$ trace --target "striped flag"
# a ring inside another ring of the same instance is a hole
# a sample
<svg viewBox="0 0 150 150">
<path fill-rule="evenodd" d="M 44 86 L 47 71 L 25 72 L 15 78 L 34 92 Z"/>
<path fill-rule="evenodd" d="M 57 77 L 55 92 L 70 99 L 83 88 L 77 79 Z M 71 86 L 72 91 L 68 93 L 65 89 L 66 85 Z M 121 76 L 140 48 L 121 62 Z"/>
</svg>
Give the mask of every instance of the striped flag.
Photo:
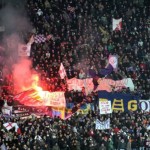
<svg viewBox="0 0 150 150">
<path fill-rule="evenodd" d="M 59 71 L 59 76 L 60 74 L 61 79 L 64 79 L 67 75 L 64 67 L 62 63 L 61 63 Z"/>
<path fill-rule="evenodd" d="M 60 117 L 61 119 L 65 119 L 65 107 L 63 108 L 56 107 L 58 108 L 54 107 L 52 107 L 52 115 L 53 119 L 56 115 L 56 117 Z"/>
</svg>

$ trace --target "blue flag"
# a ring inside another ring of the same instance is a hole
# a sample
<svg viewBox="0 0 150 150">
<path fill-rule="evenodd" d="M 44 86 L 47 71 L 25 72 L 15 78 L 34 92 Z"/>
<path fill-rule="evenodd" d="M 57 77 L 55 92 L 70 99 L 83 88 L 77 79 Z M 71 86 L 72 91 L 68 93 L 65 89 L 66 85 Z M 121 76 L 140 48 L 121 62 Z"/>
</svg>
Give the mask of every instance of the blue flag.
<svg viewBox="0 0 150 150">
<path fill-rule="evenodd" d="M 113 68 L 111 64 L 110 64 L 106 67 L 108 68 L 102 69 L 101 69 L 99 73 L 101 74 L 99 75 L 104 75 L 105 76 L 111 74 L 113 72 Z"/>
</svg>

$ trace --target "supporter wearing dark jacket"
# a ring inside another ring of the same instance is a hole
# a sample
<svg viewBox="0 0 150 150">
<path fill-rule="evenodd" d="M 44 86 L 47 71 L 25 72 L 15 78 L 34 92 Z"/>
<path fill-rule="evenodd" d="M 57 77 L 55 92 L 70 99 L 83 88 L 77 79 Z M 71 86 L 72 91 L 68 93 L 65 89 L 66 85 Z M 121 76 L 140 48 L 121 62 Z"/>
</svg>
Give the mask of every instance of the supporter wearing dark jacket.
<svg viewBox="0 0 150 150">
<path fill-rule="evenodd" d="M 118 146 L 118 150 L 126 150 L 126 144 L 123 138 L 120 142 L 119 140 Z"/>
</svg>

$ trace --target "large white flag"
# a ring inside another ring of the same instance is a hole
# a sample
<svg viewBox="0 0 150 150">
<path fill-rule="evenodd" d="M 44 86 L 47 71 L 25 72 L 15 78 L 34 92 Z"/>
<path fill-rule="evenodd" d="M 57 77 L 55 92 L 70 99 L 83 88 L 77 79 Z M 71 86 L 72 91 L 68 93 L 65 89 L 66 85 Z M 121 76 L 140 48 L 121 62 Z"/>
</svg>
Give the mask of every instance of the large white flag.
<svg viewBox="0 0 150 150">
<path fill-rule="evenodd" d="M 65 77 L 66 75 L 67 77 L 65 69 L 62 63 L 61 63 L 60 67 L 59 72 L 61 79 L 64 79 Z"/>
<path fill-rule="evenodd" d="M 16 127 L 16 123 L 8 122 L 9 123 L 4 123 L 3 125 L 8 131 L 14 127 Z"/>
<path fill-rule="evenodd" d="M 14 127 L 15 128 L 15 132 L 18 132 L 19 128 L 20 127 L 16 124 L 18 123 L 7 122 L 9 123 L 4 123 L 3 125 L 7 130 L 8 131 Z"/>
<path fill-rule="evenodd" d="M 99 121 L 97 118 L 95 125 L 96 123 L 96 127 L 95 128 L 99 130 L 103 130 L 110 129 L 110 118 L 105 121 Z"/>
<path fill-rule="evenodd" d="M 23 44 L 19 43 L 18 46 L 18 55 L 21 56 L 30 56 L 31 46 L 34 42 L 34 37 L 33 34 L 30 38 L 28 43 L 27 44 Z"/>
<path fill-rule="evenodd" d="M 113 26 L 113 31 L 116 30 L 121 30 L 122 28 L 122 18 L 118 19 L 114 19 L 113 17 L 113 24 L 112 22 Z"/>
<path fill-rule="evenodd" d="M 18 55 L 21 56 L 30 56 L 31 47 L 31 43 L 26 43 L 28 44 L 19 44 L 18 47 Z"/>
</svg>

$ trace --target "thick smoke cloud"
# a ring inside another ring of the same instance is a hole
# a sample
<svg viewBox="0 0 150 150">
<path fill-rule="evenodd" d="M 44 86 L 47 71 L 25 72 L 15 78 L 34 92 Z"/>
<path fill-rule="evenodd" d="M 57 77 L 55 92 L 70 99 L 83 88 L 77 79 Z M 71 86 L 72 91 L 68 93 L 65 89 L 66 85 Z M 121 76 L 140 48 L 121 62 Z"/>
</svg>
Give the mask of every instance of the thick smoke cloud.
<svg viewBox="0 0 150 150">
<path fill-rule="evenodd" d="M 11 74 L 13 75 L 14 88 L 18 90 L 16 91 L 20 93 L 24 86 L 25 87 L 30 86 L 28 85 L 32 84 L 32 80 L 29 80 L 32 75 L 32 71 L 33 72 L 31 68 L 32 67 L 32 63 L 30 59 L 24 58 L 18 56 L 18 45 L 19 43 L 26 44 L 25 38 L 32 29 L 32 27 L 25 13 L 24 8 L 25 7 L 23 1 L 21 0 L 22 4 L 21 7 L 15 7 L 19 5 L 18 4 L 17 1 L 11 3 L 11 2 L 2 9 L 0 11 L 0 16 L 1 24 L 5 26 L 5 31 L 3 37 L 3 44 L 5 48 L 5 49 L 1 57 L 3 57 L 3 64 L 1 64 L 3 67 L 3 76 L 6 77 L 6 75 Z"/>
<path fill-rule="evenodd" d="M 1 24 L 4 25 L 6 30 L 5 31 L 9 34 L 13 33 L 14 32 L 25 32 L 31 29 L 31 26 L 26 15 L 24 8 L 25 7 L 23 2 L 25 2 L 21 0 L 22 4 L 20 6 L 18 2 L 17 4 L 17 1 L 14 1 L 12 0 L 12 2 L 7 4 L 6 5 L 5 7 L 0 10 L 0 16 Z M 13 5 L 16 4 L 15 6 Z"/>
</svg>

